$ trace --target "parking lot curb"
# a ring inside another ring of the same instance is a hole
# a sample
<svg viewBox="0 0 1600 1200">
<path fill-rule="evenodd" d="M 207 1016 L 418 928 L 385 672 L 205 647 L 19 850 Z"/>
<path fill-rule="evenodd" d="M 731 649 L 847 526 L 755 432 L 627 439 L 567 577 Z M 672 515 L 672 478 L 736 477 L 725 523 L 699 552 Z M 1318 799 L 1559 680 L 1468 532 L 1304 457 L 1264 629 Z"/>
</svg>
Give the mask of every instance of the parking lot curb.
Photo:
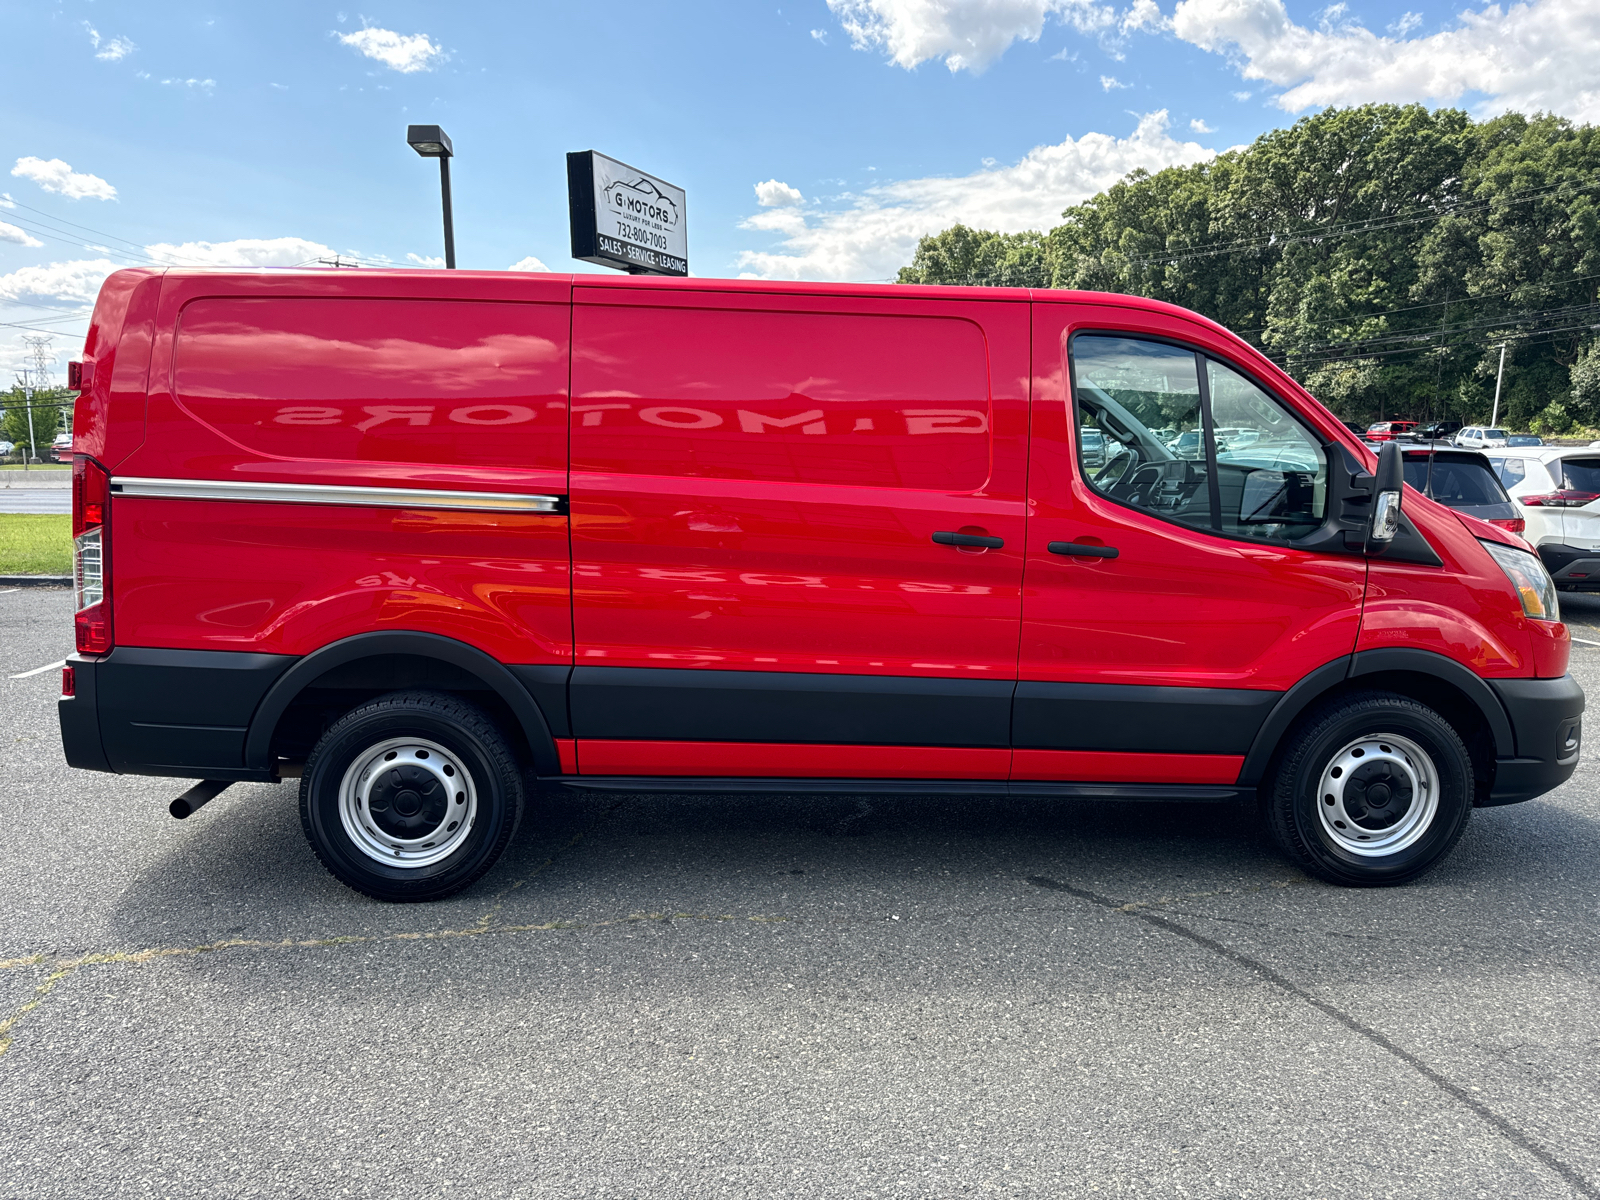
<svg viewBox="0 0 1600 1200">
<path fill-rule="evenodd" d="M 0 586 L 66 587 L 71 587 L 73 580 L 71 575 L 0 575 Z"/>
</svg>

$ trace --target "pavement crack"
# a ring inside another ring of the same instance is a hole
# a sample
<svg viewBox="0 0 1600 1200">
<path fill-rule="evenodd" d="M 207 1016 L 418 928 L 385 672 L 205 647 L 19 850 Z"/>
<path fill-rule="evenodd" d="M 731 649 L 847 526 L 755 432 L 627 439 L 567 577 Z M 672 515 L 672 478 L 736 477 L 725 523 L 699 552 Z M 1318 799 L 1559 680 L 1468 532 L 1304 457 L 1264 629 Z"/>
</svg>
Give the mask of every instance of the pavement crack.
<svg viewBox="0 0 1600 1200">
<path fill-rule="evenodd" d="M 626 799 L 617 799 L 524 877 L 515 881 L 490 897 L 491 906 L 480 919 L 479 926 L 486 930 L 504 905 L 508 896 L 539 875 L 574 848 L 590 834 L 608 821 L 626 803 Z"/>
<path fill-rule="evenodd" d="M 236 938 L 185 946 L 150 947 L 131 950 L 95 951 L 68 958 L 58 958 L 42 953 L 0 961 L 0 969 L 46 965 L 52 970 L 27 1001 L 0 1021 L 0 1056 L 4 1055 L 11 1045 L 11 1031 L 43 1002 L 61 981 L 83 967 L 128 964 L 144 964 L 160 960 L 191 957 L 232 950 L 273 950 L 319 948 L 361 944 L 378 945 L 403 942 L 434 941 L 501 935 L 598 929 L 641 924 L 664 924 L 676 921 L 719 923 L 787 924 L 791 918 L 774 915 L 676 911 L 633 913 L 619 917 L 587 921 L 552 920 L 543 922 L 474 926 L 450 930 L 406 931 L 380 935 L 343 935 L 298 939 L 264 939 Z"/>
<path fill-rule="evenodd" d="M 78 964 L 61 964 L 39 984 L 32 997 L 21 1005 L 9 1016 L 0 1020 L 0 1058 L 6 1054 L 12 1043 L 12 1030 L 33 1011 L 38 1008 L 61 981 L 75 972 Z"/>
<path fill-rule="evenodd" d="M 1028 877 L 1027 882 L 1035 887 L 1067 893 L 1110 911 L 1123 914 L 1190 941 L 1252 973 L 1326 1015 L 1371 1044 L 1398 1059 L 1469 1110 L 1511 1142 L 1528 1153 L 1585 1197 L 1600 1200 L 1600 1190 L 1575 1168 L 1544 1147 L 1468 1091 L 1375 1028 L 1370 1027 L 1296 983 L 1272 967 L 1150 909 L 1155 902 L 1123 904 L 1095 892 L 1041 876 Z"/>
</svg>

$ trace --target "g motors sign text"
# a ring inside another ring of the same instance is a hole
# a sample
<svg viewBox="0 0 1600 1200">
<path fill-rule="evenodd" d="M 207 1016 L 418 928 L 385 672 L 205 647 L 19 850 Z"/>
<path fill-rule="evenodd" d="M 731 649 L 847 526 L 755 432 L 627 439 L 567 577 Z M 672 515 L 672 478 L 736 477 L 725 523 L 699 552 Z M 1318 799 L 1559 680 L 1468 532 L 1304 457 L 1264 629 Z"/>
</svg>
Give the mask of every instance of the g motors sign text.
<svg viewBox="0 0 1600 1200">
<path fill-rule="evenodd" d="M 583 261 L 626 269 L 638 273 L 687 276 L 686 194 L 680 188 L 591 150 L 567 154 L 572 256 Z"/>
</svg>

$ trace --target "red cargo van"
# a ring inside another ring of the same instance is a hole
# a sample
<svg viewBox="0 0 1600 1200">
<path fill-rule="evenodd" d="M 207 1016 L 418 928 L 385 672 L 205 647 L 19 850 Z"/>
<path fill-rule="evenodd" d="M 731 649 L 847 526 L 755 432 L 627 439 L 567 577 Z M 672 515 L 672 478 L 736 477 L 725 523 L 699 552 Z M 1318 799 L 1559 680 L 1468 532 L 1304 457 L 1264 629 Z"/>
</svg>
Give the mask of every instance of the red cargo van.
<svg viewBox="0 0 1600 1200">
<path fill-rule="evenodd" d="M 1403 489 L 1398 444 L 1375 456 L 1309 395 L 1241 340 L 1193 312 L 1133 297 L 1069 292 L 450 272 L 235 272 L 125 270 L 103 285 L 87 340 L 74 425 L 77 640 L 59 709 L 68 762 L 80 768 L 203 780 L 173 806 L 186 813 L 232 781 L 298 777 L 305 833 L 333 875 L 371 896 L 401 901 L 448 895 L 486 872 L 517 828 L 527 781 L 607 790 L 852 791 L 1260 802 L 1284 852 L 1304 869 L 1341 884 L 1404 883 L 1437 863 L 1476 807 L 1525 801 L 1568 779 L 1578 759 L 1583 694 L 1566 673 L 1570 643 L 1545 569 L 1519 538 Z"/>
</svg>

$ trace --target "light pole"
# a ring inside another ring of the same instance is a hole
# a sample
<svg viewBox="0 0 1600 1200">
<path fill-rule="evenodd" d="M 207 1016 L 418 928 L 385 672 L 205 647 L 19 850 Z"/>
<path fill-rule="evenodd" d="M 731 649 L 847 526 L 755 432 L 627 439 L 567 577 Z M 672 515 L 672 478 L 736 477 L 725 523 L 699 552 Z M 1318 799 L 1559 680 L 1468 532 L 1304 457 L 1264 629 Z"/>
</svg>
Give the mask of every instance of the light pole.
<svg viewBox="0 0 1600 1200">
<path fill-rule="evenodd" d="M 1502 343 L 1500 350 L 1499 365 L 1497 373 L 1497 378 L 1491 422 L 1491 427 L 1497 427 L 1498 407 L 1500 399 L 1501 387 L 1506 350 L 1506 344 Z"/>
<path fill-rule="evenodd" d="M 446 133 L 438 125 L 409 125 L 407 141 L 420 156 L 439 158 L 440 167 L 446 268 L 451 270 L 456 267 L 454 246 L 449 161 L 453 154 L 452 142 Z"/>
</svg>

